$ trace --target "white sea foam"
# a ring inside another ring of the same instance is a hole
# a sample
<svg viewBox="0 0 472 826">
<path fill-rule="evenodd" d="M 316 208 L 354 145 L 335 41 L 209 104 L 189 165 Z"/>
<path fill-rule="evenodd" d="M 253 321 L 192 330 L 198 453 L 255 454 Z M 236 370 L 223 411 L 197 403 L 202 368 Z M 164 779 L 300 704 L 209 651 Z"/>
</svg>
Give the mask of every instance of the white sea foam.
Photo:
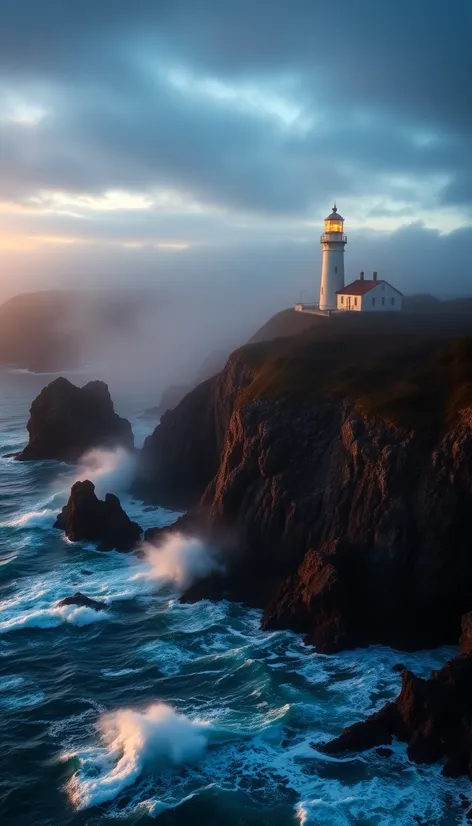
<svg viewBox="0 0 472 826">
<path fill-rule="evenodd" d="M 326 782 L 315 775 L 312 785 L 312 796 L 306 797 L 295 806 L 295 814 L 301 826 L 351 826 L 355 823 L 380 823 L 384 826 L 410 826 L 415 823 L 433 824 L 459 822 L 452 812 L 447 783 L 441 776 L 439 767 L 431 767 L 421 772 L 409 764 L 405 756 L 397 755 L 390 759 L 389 770 L 382 776 L 376 776 L 345 785 L 341 782 L 332 780 Z M 446 821 L 444 817 L 449 810 L 451 818 Z M 308 784 L 304 783 L 304 791 L 309 792 Z"/>
<path fill-rule="evenodd" d="M 40 528 L 40 529 L 47 530 L 51 528 L 57 516 L 57 512 L 48 508 L 45 508 L 41 510 L 35 510 L 22 513 L 14 519 L 6 523 L 0 525 L 1 527 Z"/>
<path fill-rule="evenodd" d="M 27 628 L 54 628 L 64 623 L 80 626 L 106 621 L 110 616 L 110 612 L 102 611 L 98 612 L 85 606 L 58 606 L 57 602 L 68 594 L 80 591 L 91 597 L 102 600 L 110 604 L 117 601 L 148 597 L 161 588 L 170 586 L 180 591 L 212 571 L 222 569 L 210 550 L 199 540 L 172 534 L 159 548 L 147 545 L 144 561 L 133 555 L 125 555 L 111 552 L 106 554 L 93 554 L 93 562 L 85 563 L 91 567 L 84 571 L 84 562 L 64 564 L 58 569 L 39 576 L 25 577 L 20 583 L 18 591 L 11 597 L 0 602 L 0 633 Z M 41 515 L 40 520 L 47 518 Z"/>
<path fill-rule="evenodd" d="M 57 606 L 49 608 L 29 611 L 17 615 L 0 623 L 0 632 L 4 633 L 10 631 L 31 628 L 41 628 L 43 629 L 54 628 L 64 623 L 69 623 L 78 626 L 85 626 L 97 622 L 108 620 L 110 615 L 107 611 L 98 611 L 85 606 L 67 605 L 65 606 Z"/>
<path fill-rule="evenodd" d="M 198 538 L 186 537 L 178 533 L 169 535 L 161 545 L 157 547 L 147 543 L 142 543 L 145 554 L 145 569 L 136 575 L 138 579 L 143 578 L 151 583 L 158 583 L 172 585 L 181 592 L 199 580 L 212 573 L 220 572 L 224 570 L 222 563 L 215 557 L 215 551 Z"/>
<path fill-rule="evenodd" d="M 133 784 L 147 766 L 158 763 L 176 765 L 195 761 L 201 757 L 208 744 L 208 723 L 191 720 L 164 703 L 150 705 L 143 713 L 125 709 L 102 717 L 99 724 L 99 730 L 104 745 L 78 754 L 82 766 L 69 783 L 68 790 L 74 805 L 80 810 L 112 800 L 124 788 Z"/>
<path fill-rule="evenodd" d="M 82 546 L 63 553 L 63 562 L 41 575 L 37 573 L 11 584 L 14 595 L 0 606 L 2 621 L 12 627 L 48 627 L 75 622 L 73 616 L 78 607 L 70 606 L 71 615 L 54 613 L 58 600 L 79 590 L 110 605 L 121 600 L 146 597 L 145 612 L 164 614 L 153 628 L 165 622 L 165 639 L 146 644 L 136 652 L 168 669 L 164 687 L 171 692 L 174 674 L 178 685 L 185 684 L 180 671 L 189 679 L 185 722 L 189 732 L 203 737 L 205 744 L 188 757 L 184 755 L 178 769 L 171 753 L 175 735 L 159 733 L 160 721 L 151 719 L 150 710 L 112 714 L 89 750 L 78 751 L 79 769 L 69 790 L 79 808 L 109 800 L 106 815 L 126 816 L 143 806 L 153 815 L 201 796 L 211 787 L 247 794 L 255 807 L 294 804 L 294 822 L 340 826 L 376 821 L 384 826 L 410 826 L 414 823 L 447 823 L 461 816 L 452 807 L 459 790 L 468 794 L 467 782 L 444 780 L 438 767 L 415 767 L 408 762 L 402 745 L 388 761 L 371 752 L 342 762 L 319 753 L 311 745 L 338 733 L 343 726 L 362 718 L 397 693 L 401 676 L 391 667 L 401 662 L 423 676 L 449 659 L 451 650 L 405 654 L 378 647 L 329 657 L 318 656 L 295 635 L 283 632 L 267 634 L 259 630 L 260 612 L 238 609 L 223 602 L 182 605 L 167 596 L 154 596 L 161 584 L 180 589 L 187 576 L 202 570 L 177 552 L 178 560 L 141 560 L 132 555 L 90 553 Z M 52 500 L 44 499 L 16 518 L 24 536 L 33 543 L 35 530 L 47 528 L 65 499 L 72 476 L 62 467 L 61 493 Z M 47 722 L 61 748 L 75 749 L 103 709 L 97 706 L 74 718 Z M 0 681 L 0 691 L 11 709 L 42 702 L 41 688 L 14 674 Z M 135 681 L 119 654 L 115 668 L 99 669 L 104 677 Z M 126 500 L 123 507 L 141 524 L 141 515 L 159 523 L 159 514 L 130 511 Z M 28 641 L 27 634 L 2 638 L 8 649 Z M 220 723 L 233 730 L 233 742 L 218 737 Z M 193 716 L 196 710 L 212 723 L 200 729 Z M 106 483 L 103 492 L 122 492 L 119 469 L 115 488 Z M 111 612 L 92 612 L 94 622 L 104 621 Z M 221 685 L 216 695 L 206 688 L 208 683 Z M 118 719 L 119 714 L 132 716 L 129 724 Z M 219 659 L 207 655 L 228 652 Z M 126 799 L 118 793 L 127 786 Z M 260 664 L 260 674 L 254 667 L 254 659 Z M 240 662 L 231 664 L 233 654 Z"/>
<path fill-rule="evenodd" d="M 0 633 L 31 627 L 46 628 L 54 628 L 64 623 L 79 626 L 105 621 L 110 618 L 110 611 L 97 611 L 85 606 L 57 606 L 60 600 L 79 591 L 90 597 L 104 602 L 109 605 L 116 601 L 131 599 L 142 594 L 149 594 L 150 586 L 146 580 L 136 581 L 135 574 L 142 570 L 142 563 L 133 555 L 126 555 L 115 552 L 101 553 L 94 552 L 85 562 L 83 556 L 78 560 L 64 563 L 42 574 L 28 576 L 18 581 L 15 591 L 7 598 L 0 601 Z"/>
<path fill-rule="evenodd" d="M 467 795 L 469 781 L 450 781 L 441 777 L 440 766 L 418 768 L 408 762 L 404 745 L 398 745 L 390 759 L 381 758 L 374 752 L 344 760 L 329 759 L 311 748 L 309 731 L 292 747 L 285 745 L 286 728 L 277 720 L 252 737 L 217 740 L 216 720 L 203 734 L 213 747 L 199 750 L 196 761 L 184 761 L 178 773 L 174 763 L 159 748 L 154 759 L 152 752 L 147 760 L 141 757 L 149 742 L 146 738 L 132 754 L 137 760 L 128 758 L 120 766 L 120 774 L 116 770 L 124 751 L 122 744 L 114 755 L 111 748 L 93 748 L 79 753 L 80 767 L 68 789 L 77 808 L 84 808 L 110 801 L 109 816 L 138 813 L 144 809 L 154 816 L 167 809 L 175 808 L 213 788 L 247 795 L 254 806 L 275 808 L 286 803 L 294 793 L 299 799 L 294 805 L 294 820 L 305 826 L 351 826 L 355 823 L 380 823 L 384 826 L 411 826 L 415 823 L 455 823 L 460 809 L 459 791 Z M 124 812 L 122 798 L 116 806 L 111 802 L 126 787 L 132 785 Z M 443 820 L 449 812 L 450 820 Z"/>
</svg>

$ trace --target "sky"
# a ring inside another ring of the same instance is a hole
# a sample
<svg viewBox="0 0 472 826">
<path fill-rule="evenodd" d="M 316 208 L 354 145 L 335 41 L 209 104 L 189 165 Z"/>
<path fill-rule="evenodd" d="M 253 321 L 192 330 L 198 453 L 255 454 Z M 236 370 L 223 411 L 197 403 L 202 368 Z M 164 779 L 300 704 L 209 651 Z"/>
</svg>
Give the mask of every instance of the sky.
<svg viewBox="0 0 472 826">
<path fill-rule="evenodd" d="M 237 0 L 80 0 L 0 0 L 0 298 L 28 289 L 63 286 L 158 286 L 192 296 L 197 290 L 226 296 L 237 312 L 264 299 L 268 311 L 317 297 L 321 259 L 318 236 L 335 200 L 345 219 L 347 280 L 374 270 L 406 293 L 425 292 L 448 295 L 472 293 L 472 0 Z"/>
</svg>

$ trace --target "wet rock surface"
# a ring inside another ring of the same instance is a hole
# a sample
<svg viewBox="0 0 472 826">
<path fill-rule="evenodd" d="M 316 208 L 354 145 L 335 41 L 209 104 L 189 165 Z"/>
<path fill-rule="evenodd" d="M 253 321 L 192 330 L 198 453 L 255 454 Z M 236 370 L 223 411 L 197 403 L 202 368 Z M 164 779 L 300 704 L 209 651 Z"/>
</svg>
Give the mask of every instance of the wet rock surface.
<svg viewBox="0 0 472 826">
<path fill-rule="evenodd" d="M 96 611 L 101 611 L 106 610 L 107 606 L 106 603 L 88 597 L 84 594 L 80 592 L 76 592 L 73 596 L 67 597 L 58 602 L 58 606 L 61 607 L 72 605 L 79 607 L 85 607 L 90 608 Z"/>
<path fill-rule="evenodd" d="M 378 753 L 392 743 L 393 737 L 407 744 L 407 753 L 411 760 L 420 763 L 432 763 L 440 760 L 444 761 L 442 772 L 445 776 L 452 777 L 467 775 L 472 779 L 472 655 L 470 651 L 470 613 L 463 618 L 461 644 L 461 653 L 452 659 L 442 668 L 432 673 L 429 679 L 419 678 L 407 669 L 403 670 L 401 691 L 395 702 L 387 703 L 382 709 L 365 720 L 348 727 L 340 736 L 320 748 L 328 754 L 338 754 L 348 751 L 358 752 L 377 747 Z"/>
<path fill-rule="evenodd" d="M 136 522 L 131 521 L 121 506 L 119 498 L 112 494 L 106 494 L 105 500 L 99 500 L 95 493 L 95 486 L 90 480 L 76 482 L 72 487 L 70 497 L 67 504 L 57 518 L 54 527 L 63 530 L 71 541 L 88 541 L 97 543 L 100 550 L 115 550 L 125 551 L 133 549 L 140 540 L 142 533 L 140 526 Z"/>
<path fill-rule="evenodd" d="M 409 650 L 457 642 L 462 615 L 471 608 L 472 576 L 469 518 L 472 501 L 472 409 L 464 408 L 442 432 L 407 430 L 377 416 L 369 416 L 348 399 L 321 398 L 309 404 L 285 398 L 261 398 L 242 404 L 240 399 L 254 376 L 242 357 L 235 352 L 220 375 L 198 387 L 167 415 L 146 443 L 140 463 L 140 480 L 152 500 L 171 498 L 181 489 L 190 512 L 179 521 L 179 530 L 196 525 L 229 558 L 227 591 L 238 579 L 238 597 L 254 604 L 257 584 L 264 628 L 291 628 L 302 633 L 324 653 L 368 643 L 382 643 Z"/>
<path fill-rule="evenodd" d="M 68 462 L 75 462 L 87 451 L 97 447 L 111 447 L 121 446 L 131 451 L 134 447 L 134 441 L 130 423 L 115 413 L 112 401 L 106 384 L 99 381 L 93 381 L 80 388 L 71 383 L 68 379 L 60 377 L 45 387 L 32 403 L 27 427 L 29 435 L 29 442 L 22 452 L 15 457 L 21 461 L 32 460 L 51 459 Z"/>
</svg>

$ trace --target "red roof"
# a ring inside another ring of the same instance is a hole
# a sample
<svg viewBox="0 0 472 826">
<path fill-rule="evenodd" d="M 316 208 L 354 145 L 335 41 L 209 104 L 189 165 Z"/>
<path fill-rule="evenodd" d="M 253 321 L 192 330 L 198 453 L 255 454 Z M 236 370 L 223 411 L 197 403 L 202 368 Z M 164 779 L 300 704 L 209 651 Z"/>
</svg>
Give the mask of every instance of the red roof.
<svg viewBox="0 0 472 826">
<path fill-rule="evenodd" d="M 336 294 L 341 295 L 341 294 L 359 296 L 363 295 L 378 285 L 378 284 L 385 283 L 383 280 L 376 280 L 358 279 L 340 290 L 338 290 Z"/>
</svg>

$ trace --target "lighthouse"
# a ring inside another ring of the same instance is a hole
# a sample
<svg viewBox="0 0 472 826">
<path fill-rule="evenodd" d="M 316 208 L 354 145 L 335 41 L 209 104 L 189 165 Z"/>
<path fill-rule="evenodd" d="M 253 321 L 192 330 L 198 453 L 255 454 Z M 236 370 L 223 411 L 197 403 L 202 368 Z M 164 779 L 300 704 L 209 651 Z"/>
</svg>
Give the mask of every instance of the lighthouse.
<svg viewBox="0 0 472 826">
<path fill-rule="evenodd" d="M 332 213 L 324 220 L 324 232 L 321 236 L 320 241 L 322 252 L 322 265 L 319 310 L 335 310 L 337 306 L 337 292 L 344 288 L 344 252 L 347 238 L 344 234 L 344 219 L 338 212 L 335 204 Z"/>
</svg>

